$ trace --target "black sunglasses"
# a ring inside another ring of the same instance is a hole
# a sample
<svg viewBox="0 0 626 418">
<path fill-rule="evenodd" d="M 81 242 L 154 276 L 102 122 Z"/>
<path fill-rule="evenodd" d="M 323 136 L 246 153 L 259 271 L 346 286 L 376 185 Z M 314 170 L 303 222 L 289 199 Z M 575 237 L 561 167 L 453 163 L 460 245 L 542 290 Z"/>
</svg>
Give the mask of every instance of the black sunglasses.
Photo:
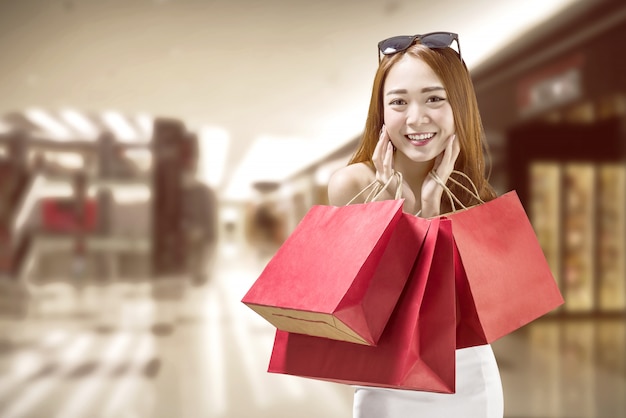
<svg viewBox="0 0 626 418">
<path fill-rule="evenodd" d="M 404 51 L 410 47 L 417 39 L 424 45 L 432 49 L 440 49 L 450 47 L 454 41 L 456 41 L 459 57 L 461 60 L 461 53 L 458 35 L 459 34 L 447 32 L 434 32 L 421 35 L 405 36 L 396 36 L 383 40 L 378 43 L 379 55 L 378 53 L 379 64 L 381 60 L 381 55 L 390 55 Z"/>
</svg>

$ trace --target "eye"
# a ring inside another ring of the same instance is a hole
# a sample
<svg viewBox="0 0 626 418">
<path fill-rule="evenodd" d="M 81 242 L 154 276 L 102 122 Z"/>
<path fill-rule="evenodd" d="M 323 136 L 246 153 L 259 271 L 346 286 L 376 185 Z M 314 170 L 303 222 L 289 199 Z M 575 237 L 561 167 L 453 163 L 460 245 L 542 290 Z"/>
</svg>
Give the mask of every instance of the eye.
<svg viewBox="0 0 626 418">
<path fill-rule="evenodd" d="M 391 105 L 402 105 L 406 104 L 406 101 L 400 98 L 397 98 L 392 100 L 388 103 Z"/>
<path fill-rule="evenodd" d="M 427 99 L 427 103 L 434 103 L 444 101 L 447 99 L 444 97 L 436 96 L 432 96 Z"/>
</svg>

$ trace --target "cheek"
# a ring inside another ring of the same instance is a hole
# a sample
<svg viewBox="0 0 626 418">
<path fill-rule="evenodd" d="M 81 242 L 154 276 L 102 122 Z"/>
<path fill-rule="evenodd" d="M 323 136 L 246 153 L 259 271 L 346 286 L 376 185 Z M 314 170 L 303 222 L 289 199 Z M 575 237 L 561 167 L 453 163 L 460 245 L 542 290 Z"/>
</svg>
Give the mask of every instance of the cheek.
<svg viewBox="0 0 626 418">
<path fill-rule="evenodd" d="M 384 122 L 385 126 L 389 132 L 391 134 L 399 129 L 403 124 L 402 114 L 398 112 L 388 111 L 384 111 Z"/>
<path fill-rule="evenodd" d="M 439 116 L 439 123 L 442 129 L 450 134 L 454 132 L 455 130 L 454 117 L 451 109 L 448 107 Z"/>
<path fill-rule="evenodd" d="M 435 152 L 437 155 L 444 151 L 446 147 L 448 140 L 448 136 L 441 136 L 438 141 Z"/>
<path fill-rule="evenodd" d="M 394 147 L 398 148 L 398 143 L 402 141 L 401 133 L 401 129 L 404 125 L 403 121 L 397 112 L 386 112 L 384 115 L 384 123 L 388 134 Z"/>
</svg>

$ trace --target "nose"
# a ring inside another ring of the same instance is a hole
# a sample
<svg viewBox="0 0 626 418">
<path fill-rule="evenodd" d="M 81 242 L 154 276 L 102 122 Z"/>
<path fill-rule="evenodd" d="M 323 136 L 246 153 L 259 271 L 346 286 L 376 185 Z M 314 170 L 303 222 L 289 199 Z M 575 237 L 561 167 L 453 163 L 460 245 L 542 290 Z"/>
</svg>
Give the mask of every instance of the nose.
<svg viewBox="0 0 626 418">
<path fill-rule="evenodd" d="M 427 109 L 415 103 L 410 106 L 407 112 L 406 117 L 406 121 L 407 125 L 418 125 L 430 122 L 430 119 L 428 115 Z"/>
</svg>

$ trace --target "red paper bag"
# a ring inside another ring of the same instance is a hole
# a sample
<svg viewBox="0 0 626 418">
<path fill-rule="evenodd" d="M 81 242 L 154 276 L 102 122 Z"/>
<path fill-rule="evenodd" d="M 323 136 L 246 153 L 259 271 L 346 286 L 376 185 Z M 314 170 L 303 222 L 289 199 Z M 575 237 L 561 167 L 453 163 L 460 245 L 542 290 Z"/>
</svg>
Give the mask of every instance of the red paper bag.
<svg viewBox="0 0 626 418">
<path fill-rule="evenodd" d="M 429 225 L 428 221 L 402 213 L 403 200 L 387 200 L 339 207 L 317 205 L 311 209 L 280 248 L 241 301 L 281 330 L 370 345 L 376 344 L 403 289 Z"/>
<path fill-rule="evenodd" d="M 376 347 L 355 344 L 281 331 L 277 331 L 268 371 L 272 373 L 279 373 L 349 384 L 451 393 L 455 391 L 455 316 L 453 250 L 450 221 L 433 219 L 422 248 L 403 293 Z"/>
<path fill-rule="evenodd" d="M 514 331 L 563 304 L 563 299 L 533 229 L 516 192 L 512 191 L 486 203 L 445 216 L 451 220 L 455 245 L 455 271 L 458 305 L 457 348 L 486 344 Z"/>
</svg>

